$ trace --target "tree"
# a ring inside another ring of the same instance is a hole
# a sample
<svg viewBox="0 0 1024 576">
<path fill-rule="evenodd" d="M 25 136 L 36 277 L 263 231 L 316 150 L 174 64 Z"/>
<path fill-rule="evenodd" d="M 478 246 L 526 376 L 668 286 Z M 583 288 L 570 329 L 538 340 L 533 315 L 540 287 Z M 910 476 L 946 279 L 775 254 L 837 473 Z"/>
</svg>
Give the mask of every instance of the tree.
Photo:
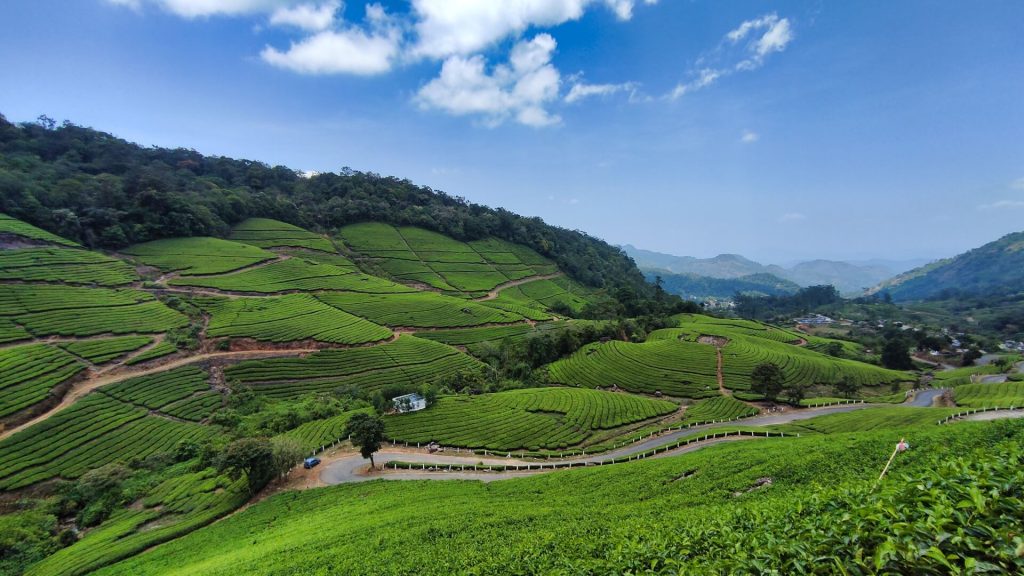
<svg viewBox="0 0 1024 576">
<path fill-rule="evenodd" d="M 974 365 L 975 361 L 983 356 L 981 352 L 976 347 L 972 347 L 963 353 L 962 357 L 961 366 L 967 367 Z"/>
<path fill-rule="evenodd" d="M 244 474 L 247 478 L 250 495 L 254 495 L 273 478 L 275 471 L 275 462 L 273 448 L 270 441 L 265 438 L 242 438 L 227 445 L 217 459 L 217 467 L 221 472 L 225 472 L 234 480 Z"/>
<path fill-rule="evenodd" d="M 758 365 L 753 371 L 751 377 L 751 390 L 766 397 L 769 401 L 774 401 L 782 391 L 784 386 L 784 375 L 780 367 L 771 362 Z"/>
<path fill-rule="evenodd" d="M 884 346 L 881 356 L 881 363 L 887 368 L 897 370 L 909 370 L 915 368 L 910 357 L 907 344 L 900 338 L 895 338 L 887 341 Z"/>
<path fill-rule="evenodd" d="M 384 424 L 380 417 L 363 413 L 352 415 L 346 427 L 345 434 L 349 435 L 353 445 L 358 447 L 363 458 L 371 461 L 371 469 L 375 468 L 373 454 L 379 450 L 384 439 Z"/>
<path fill-rule="evenodd" d="M 272 446 L 274 470 L 275 475 L 282 476 L 290 471 L 294 465 L 300 461 L 306 453 L 303 448 L 296 440 L 289 438 L 275 438 L 272 442 Z"/>
<path fill-rule="evenodd" d="M 828 343 L 825 348 L 826 354 L 833 357 L 842 357 L 843 351 L 843 345 L 839 342 L 834 341 Z"/>
<path fill-rule="evenodd" d="M 847 375 L 843 375 L 833 386 L 833 387 L 838 395 L 847 398 L 851 398 L 855 396 L 861 387 L 860 383 L 856 382 Z"/>
<path fill-rule="evenodd" d="M 788 402 L 794 406 L 799 406 L 801 402 L 806 396 L 807 391 L 809 387 L 806 383 L 800 382 L 794 382 L 785 387 L 785 392 Z"/>
</svg>

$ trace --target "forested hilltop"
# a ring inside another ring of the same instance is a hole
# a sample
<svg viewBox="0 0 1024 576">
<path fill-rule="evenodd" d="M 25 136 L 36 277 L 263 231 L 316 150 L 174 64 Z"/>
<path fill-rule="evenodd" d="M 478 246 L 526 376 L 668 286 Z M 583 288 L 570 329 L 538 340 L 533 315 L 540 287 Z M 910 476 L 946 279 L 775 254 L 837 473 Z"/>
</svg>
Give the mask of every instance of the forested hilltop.
<svg viewBox="0 0 1024 576">
<path fill-rule="evenodd" d="M 423 227 L 463 241 L 495 237 L 528 246 L 555 261 L 559 268 L 590 287 L 621 289 L 620 301 L 654 294 L 633 261 L 619 249 L 585 233 L 549 225 L 539 218 L 522 217 L 502 208 L 489 208 L 403 179 L 343 168 L 340 173 L 323 173 L 306 179 L 291 168 L 254 161 L 204 155 L 191 149 L 148 148 L 67 121 L 59 125 L 44 116 L 34 123 L 11 123 L 0 114 L 0 211 L 92 248 L 114 249 L 161 238 L 192 236 L 225 236 L 233 225 L 251 217 L 267 217 L 322 231 L 364 220 Z"/>
</svg>

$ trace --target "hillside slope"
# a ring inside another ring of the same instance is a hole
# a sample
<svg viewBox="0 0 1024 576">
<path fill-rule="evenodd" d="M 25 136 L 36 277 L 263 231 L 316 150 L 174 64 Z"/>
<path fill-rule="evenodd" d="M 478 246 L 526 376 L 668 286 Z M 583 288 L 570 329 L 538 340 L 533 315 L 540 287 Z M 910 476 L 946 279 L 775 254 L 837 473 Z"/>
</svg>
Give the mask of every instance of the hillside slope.
<svg viewBox="0 0 1024 576">
<path fill-rule="evenodd" d="M 940 261 L 911 271 L 876 286 L 871 293 L 887 292 L 897 301 L 919 300 L 945 296 L 968 295 L 1008 295 L 1024 291 L 1024 232 L 1017 232 L 1005 236 L 995 241 L 950 259 Z"/>
</svg>

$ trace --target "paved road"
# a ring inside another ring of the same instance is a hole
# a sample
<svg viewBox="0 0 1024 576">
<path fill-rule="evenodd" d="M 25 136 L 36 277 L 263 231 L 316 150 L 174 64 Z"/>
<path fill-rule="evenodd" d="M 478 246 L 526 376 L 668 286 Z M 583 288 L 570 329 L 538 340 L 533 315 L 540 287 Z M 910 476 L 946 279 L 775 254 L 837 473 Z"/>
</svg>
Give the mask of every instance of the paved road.
<svg viewBox="0 0 1024 576">
<path fill-rule="evenodd" d="M 931 407 L 937 397 L 941 396 L 945 389 L 927 389 L 917 392 L 913 400 L 904 403 L 905 406 L 922 407 Z"/>
<path fill-rule="evenodd" d="M 1008 418 L 1024 418 L 1024 410 L 1018 410 L 997 410 L 972 414 L 963 417 L 958 420 L 965 420 L 984 421 Z"/>
<path fill-rule="evenodd" d="M 419 480 L 470 479 L 490 481 L 550 472 L 546 471 L 498 472 L 466 472 L 390 471 L 367 474 L 368 464 L 359 454 L 342 456 L 326 464 L 319 476 L 320 482 L 327 485 L 375 480 L 380 478 L 398 480 Z M 375 455 L 375 462 L 379 467 L 391 461 L 434 464 L 470 465 L 479 463 L 497 465 L 513 465 L 538 464 L 515 459 L 474 456 L 457 456 L 446 454 L 429 454 L 385 449 Z M 671 443 L 680 438 L 723 426 L 723 424 L 712 424 L 674 431 L 594 456 L 561 459 L 557 462 L 585 463 L 595 465 L 625 456 L 641 453 Z M 821 408 L 792 410 L 744 419 L 734 424 L 745 426 L 760 426 L 779 425 L 824 415 L 858 410 L 874 406 L 870 404 L 852 404 Z M 684 446 L 663 454 L 676 455 L 697 450 L 712 444 L 737 440 L 741 437 L 728 437 Z"/>
<path fill-rule="evenodd" d="M 1007 374 L 1000 374 L 996 375 L 983 376 L 980 380 L 980 383 L 986 384 L 1003 383 L 1007 381 Z"/>
</svg>

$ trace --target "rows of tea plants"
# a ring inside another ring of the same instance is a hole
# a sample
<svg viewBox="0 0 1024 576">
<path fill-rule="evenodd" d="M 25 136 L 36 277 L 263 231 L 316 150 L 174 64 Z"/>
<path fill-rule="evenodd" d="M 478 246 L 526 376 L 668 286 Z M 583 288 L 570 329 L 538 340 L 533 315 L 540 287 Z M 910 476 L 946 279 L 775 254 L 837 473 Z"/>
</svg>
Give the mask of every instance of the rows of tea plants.
<svg viewBox="0 0 1024 576">
<path fill-rule="evenodd" d="M 302 358 L 280 358 L 245 361 L 225 369 L 225 376 L 231 382 L 251 385 L 254 391 L 268 396 L 286 398 L 297 397 L 310 392 L 328 392 L 338 388 L 351 387 L 372 391 L 391 385 L 402 385 L 417 388 L 423 384 L 439 380 L 461 371 L 479 370 L 483 367 L 480 362 L 446 345 L 410 336 L 403 336 L 393 342 L 371 347 L 321 351 Z"/>
<path fill-rule="evenodd" d="M 245 503 L 249 497 L 244 476 L 235 480 L 218 474 L 214 469 L 209 468 L 196 472 L 183 472 L 171 476 L 151 489 L 140 501 L 141 505 L 122 509 L 101 525 L 86 532 L 72 545 L 58 551 L 30 569 L 26 575 L 45 576 L 77 576 L 88 573 L 190 532 L 228 514 Z"/>
<path fill-rule="evenodd" d="M 63 247 L 48 246 L 0 251 L 0 280 L 36 281 L 108 286 L 116 286 L 128 284 L 138 279 L 134 269 L 123 261 L 114 259 L 97 252 Z"/>
<path fill-rule="evenodd" d="M 167 340 L 165 340 L 148 349 L 125 360 L 125 364 L 130 366 L 170 355 L 179 351 L 174 344 Z"/>
<path fill-rule="evenodd" d="M 748 417 L 758 414 L 758 409 L 745 403 L 728 396 L 719 396 L 698 401 L 686 409 L 684 423 L 720 421 Z"/>
<path fill-rule="evenodd" d="M 593 290 L 589 289 L 566 277 L 562 276 L 557 278 L 536 280 L 502 290 L 496 299 L 486 302 L 489 305 L 512 311 L 533 310 L 532 319 L 539 320 L 551 316 L 545 312 L 555 306 L 565 307 L 578 312 L 585 306 L 600 299 Z M 534 317 L 539 313 L 541 317 Z"/>
<path fill-rule="evenodd" d="M 22 237 L 31 240 L 56 244 L 67 246 L 78 246 L 78 244 L 17 219 L 13 218 L 6 214 L 0 213 L 0 234 L 4 234 Z"/>
<path fill-rule="evenodd" d="M 481 294 L 505 282 L 540 274 L 551 273 L 556 269 L 553 264 L 528 248 L 493 239 L 464 243 L 434 232 L 414 227 L 396 228 L 382 223 L 364 223 L 343 227 L 338 234 L 352 250 L 371 259 L 387 273 L 403 281 L 423 283 L 443 291 L 470 295 Z"/>
<path fill-rule="evenodd" d="M 132 246 L 122 251 L 146 264 L 169 272 L 173 271 L 188 275 L 201 274 L 216 274 L 228 272 L 277 258 L 275 254 L 252 245 L 209 237 L 189 237 L 157 240 Z"/>
<path fill-rule="evenodd" d="M 82 340 L 58 344 L 61 348 L 77 356 L 97 364 L 102 364 L 145 346 L 153 342 L 152 338 L 148 336 L 125 336 L 119 337 Z"/>
<path fill-rule="evenodd" d="M 680 314 L 673 317 L 678 323 L 679 327 L 701 335 L 719 336 L 729 338 L 736 335 L 751 336 L 778 342 L 793 344 L 806 339 L 806 335 L 753 321 L 733 318 L 718 318 L 697 314 Z"/>
<path fill-rule="evenodd" d="M 42 344 L 19 345 L 0 349 L 0 417 L 4 417 L 38 403 L 47 398 L 55 387 L 80 373 L 85 367 L 71 355 L 57 348 Z"/>
<path fill-rule="evenodd" d="M 349 411 L 328 418 L 307 422 L 279 436 L 294 440 L 306 451 L 319 451 L 321 447 L 329 445 L 333 442 L 343 439 L 345 428 L 350 418 L 354 415 L 360 413 L 372 414 L 374 409 L 367 408 Z"/>
<path fill-rule="evenodd" d="M 12 321 L 11 319 L 0 317 L 0 343 L 8 343 L 31 338 L 31 334 L 21 326 Z"/>
<path fill-rule="evenodd" d="M 172 416 L 196 422 L 204 420 L 223 405 L 223 396 L 218 392 L 210 391 L 196 393 L 186 398 L 161 407 L 159 412 Z"/>
<path fill-rule="evenodd" d="M 592 388 L 604 388 L 617 387 L 634 392 L 653 393 L 657 391 L 674 396 L 696 398 L 711 397 L 719 395 L 716 370 L 717 362 L 715 348 L 706 345 L 674 341 L 661 341 L 642 343 L 630 343 L 617 341 L 586 345 L 568 358 L 557 361 L 549 366 L 550 378 L 555 382 Z"/>
<path fill-rule="evenodd" d="M 142 459 L 153 453 L 170 451 L 180 440 L 199 440 L 212 434 L 211 429 L 200 425 L 177 422 L 161 417 L 148 415 L 148 410 L 127 404 L 105 394 L 91 393 L 72 406 L 39 423 L 18 432 L 0 441 L 0 490 L 11 490 L 56 477 L 75 478 L 89 470 L 113 462 L 126 462 L 136 459 Z"/>
<path fill-rule="evenodd" d="M 803 348 L 765 339 L 735 335 L 723 349 L 723 373 L 726 387 L 737 390 L 750 390 L 750 375 L 759 364 L 770 362 L 780 366 L 787 382 L 799 382 L 811 385 L 830 385 L 843 378 L 847 378 L 862 386 L 872 387 L 914 380 L 912 375 L 850 360 L 834 358 Z"/>
<path fill-rule="evenodd" d="M 356 272 L 354 268 L 345 268 L 296 257 L 292 257 L 262 266 L 230 274 L 213 276 L 189 276 L 174 278 L 168 282 L 172 285 L 205 287 L 228 291 L 267 293 L 287 291 L 341 290 L 360 292 L 381 293 L 413 292 L 411 288 L 380 278 Z"/>
<path fill-rule="evenodd" d="M 674 403 L 625 394 L 573 388 L 542 388 L 509 391 L 475 396 L 449 396 L 440 398 L 434 406 L 422 411 L 385 416 L 386 436 L 396 441 L 425 443 L 433 440 L 444 445 L 499 450 L 528 449 L 555 449 L 581 444 L 596 430 L 610 429 L 668 414 L 679 408 Z"/>
<path fill-rule="evenodd" d="M 298 247 L 327 252 L 334 252 L 335 248 L 331 242 L 325 238 L 300 227 L 276 220 L 261 218 L 250 218 L 240 223 L 233 228 L 229 237 L 232 240 L 264 248 L 279 247 Z"/>
<path fill-rule="evenodd" d="M 771 429 L 787 432 L 833 434 L 892 429 L 896 431 L 912 429 L 916 427 L 937 425 L 937 420 L 956 412 L 956 409 L 938 408 L 919 408 L 900 406 L 868 408 L 820 416 L 783 425 L 771 427 Z"/>
<path fill-rule="evenodd" d="M 203 370 L 194 366 L 185 366 L 168 371 L 132 378 L 119 383 L 101 388 L 99 392 L 127 403 L 155 410 L 184 399 L 192 397 L 195 393 L 208 390 L 208 374 Z"/>
<path fill-rule="evenodd" d="M 960 406 L 975 408 L 998 407 L 1004 408 L 1024 406 L 1024 382 L 1014 381 L 999 383 L 977 384 L 965 384 L 954 389 L 954 397 L 956 404 Z"/>
<path fill-rule="evenodd" d="M 326 304 L 309 294 L 288 294 L 280 296 L 261 298 L 196 298 L 196 303 L 211 314 L 206 334 L 211 337 L 242 337 L 271 342 L 283 342 L 309 340 L 341 344 L 359 344 L 379 341 L 391 337 L 390 330 L 333 306 Z"/>
<path fill-rule="evenodd" d="M 431 292 L 418 292 L 403 294 L 366 294 L 325 292 L 316 295 L 319 300 L 336 308 L 363 317 L 381 325 L 419 328 L 478 326 L 484 324 L 518 322 L 524 320 L 521 316 L 461 299 Z"/>
<path fill-rule="evenodd" d="M 88 336 L 106 333 L 120 334 L 131 333 L 156 333 L 187 325 L 188 318 L 159 302 L 150 294 L 138 290 L 76 287 L 57 285 L 0 284 L 0 316 L 18 324 L 34 335 Z"/>
</svg>

